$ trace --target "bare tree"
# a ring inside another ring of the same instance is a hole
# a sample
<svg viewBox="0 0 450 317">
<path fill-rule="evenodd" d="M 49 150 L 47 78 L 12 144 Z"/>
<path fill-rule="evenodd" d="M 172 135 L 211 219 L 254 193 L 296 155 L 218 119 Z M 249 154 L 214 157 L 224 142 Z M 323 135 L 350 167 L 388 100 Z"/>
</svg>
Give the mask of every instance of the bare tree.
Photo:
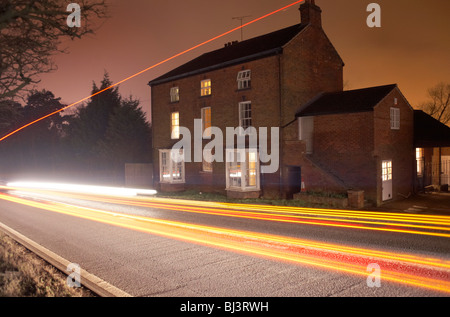
<svg viewBox="0 0 450 317">
<path fill-rule="evenodd" d="M 66 9 L 70 1 L 64 0 L 0 0 L 0 99 L 10 99 L 29 91 L 32 85 L 39 83 L 39 74 L 52 72 L 56 67 L 51 58 L 56 53 L 65 52 L 59 47 L 63 38 L 76 39 L 93 32 L 93 23 L 95 19 L 105 18 L 106 14 L 105 0 L 80 0 L 74 1 L 80 5 L 82 23 L 80 27 L 69 27 L 67 23 L 67 17 L 72 13 Z"/>
<path fill-rule="evenodd" d="M 424 111 L 439 121 L 445 124 L 450 124 L 450 84 L 442 82 L 428 90 L 428 95 L 430 100 L 422 104 L 421 107 Z"/>
</svg>

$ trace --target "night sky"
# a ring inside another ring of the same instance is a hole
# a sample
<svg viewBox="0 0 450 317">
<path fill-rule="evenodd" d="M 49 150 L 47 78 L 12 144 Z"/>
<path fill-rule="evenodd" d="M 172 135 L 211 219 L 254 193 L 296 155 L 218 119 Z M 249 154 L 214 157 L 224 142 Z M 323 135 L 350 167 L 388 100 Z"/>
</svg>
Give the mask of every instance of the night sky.
<svg viewBox="0 0 450 317">
<path fill-rule="evenodd" d="M 294 2 L 294 0 L 157 0 L 109 0 L 109 18 L 98 24 L 96 33 L 80 40 L 62 42 L 62 47 L 67 48 L 69 54 L 60 54 L 53 58 L 59 70 L 41 76 L 42 81 L 39 87 L 50 90 L 68 104 L 88 96 L 92 88 L 92 82 L 100 83 L 106 70 L 112 81 L 117 82 L 160 61 L 240 25 L 234 17 L 249 16 L 244 23 Z M 316 4 L 321 7 L 323 28 L 345 63 L 344 73 L 345 89 L 354 89 L 396 83 L 414 108 L 427 99 L 427 89 L 441 81 L 450 82 L 450 0 L 316 0 Z M 125 97 L 132 95 L 140 100 L 144 111 L 150 113 L 150 88 L 146 83 L 158 76 L 205 52 L 223 47 L 224 43 L 240 39 L 241 33 L 237 31 L 130 80 L 120 86 L 120 92 Z M 244 28 L 244 39 L 262 35 L 300 22 L 299 4 L 284 11 Z M 381 28 L 369 28 L 365 22 L 369 14 L 366 10 L 368 4 L 374 2 L 381 5 Z"/>
</svg>

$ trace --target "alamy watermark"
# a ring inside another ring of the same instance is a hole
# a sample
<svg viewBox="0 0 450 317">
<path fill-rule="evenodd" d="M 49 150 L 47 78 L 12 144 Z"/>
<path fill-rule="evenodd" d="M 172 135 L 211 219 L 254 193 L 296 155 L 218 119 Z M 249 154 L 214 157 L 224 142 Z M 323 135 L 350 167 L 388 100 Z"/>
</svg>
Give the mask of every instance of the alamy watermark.
<svg viewBox="0 0 450 317">
<path fill-rule="evenodd" d="M 368 27 L 373 28 L 375 27 L 380 28 L 381 26 L 381 7 L 379 4 L 375 3 L 370 3 L 367 7 L 367 12 L 371 12 L 366 21 Z"/>
<path fill-rule="evenodd" d="M 208 127 L 203 132 L 202 119 L 194 119 L 194 133 L 193 138 L 190 130 L 185 127 L 179 127 L 179 134 L 182 139 L 172 147 L 171 157 L 174 162 L 200 162 L 207 161 L 208 163 L 217 162 L 234 162 L 235 156 L 227 156 L 225 161 L 224 149 L 232 149 L 244 152 L 248 149 L 258 149 L 259 161 L 265 164 L 261 166 L 261 173 L 274 173 L 278 171 L 280 158 L 279 149 L 279 127 L 272 127 L 270 130 L 270 155 L 268 152 L 268 127 L 260 127 L 258 132 L 255 127 L 248 127 L 246 130 L 241 127 L 234 128 L 230 127 L 226 127 L 225 138 L 222 130 L 217 127 Z M 236 158 L 237 162 L 244 162 L 247 155 L 238 155 Z M 211 141 L 203 147 L 203 141 L 205 136 L 211 137 Z M 211 151 L 212 155 L 204 155 L 206 151 Z M 245 144 L 248 137 L 248 148 Z M 224 139 L 226 143 L 224 147 Z"/>
<path fill-rule="evenodd" d="M 74 263 L 70 263 L 67 267 L 66 271 L 70 273 L 67 278 L 67 285 L 72 288 L 77 288 L 81 287 L 81 268 L 79 264 Z"/>
<path fill-rule="evenodd" d="M 67 12 L 72 12 L 68 16 L 66 21 L 68 26 L 72 28 L 75 27 L 81 27 L 81 9 L 79 4 L 75 3 L 69 3 L 66 9 Z"/>
<path fill-rule="evenodd" d="M 376 263 L 370 263 L 367 267 L 367 272 L 369 272 L 370 273 L 366 280 L 367 286 L 371 288 L 376 287 L 378 288 L 381 287 L 381 270 L 380 266 Z"/>
</svg>

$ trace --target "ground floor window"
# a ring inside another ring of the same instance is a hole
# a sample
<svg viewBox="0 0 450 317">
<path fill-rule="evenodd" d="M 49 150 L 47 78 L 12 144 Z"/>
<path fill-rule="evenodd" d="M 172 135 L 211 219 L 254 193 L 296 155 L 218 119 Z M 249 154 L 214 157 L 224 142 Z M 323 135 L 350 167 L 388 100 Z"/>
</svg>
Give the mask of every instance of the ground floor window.
<svg viewBox="0 0 450 317">
<path fill-rule="evenodd" d="M 228 149 L 226 156 L 226 183 L 227 189 L 233 190 L 259 190 L 260 188 L 259 161 L 257 149 Z"/>
<path fill-rule="evenodd" d="M 165 183 L 185 183 L 185 165 L 183 153 L 183 150 L 159 150 L 160 162 L 160 182 Z"/>
</svg>

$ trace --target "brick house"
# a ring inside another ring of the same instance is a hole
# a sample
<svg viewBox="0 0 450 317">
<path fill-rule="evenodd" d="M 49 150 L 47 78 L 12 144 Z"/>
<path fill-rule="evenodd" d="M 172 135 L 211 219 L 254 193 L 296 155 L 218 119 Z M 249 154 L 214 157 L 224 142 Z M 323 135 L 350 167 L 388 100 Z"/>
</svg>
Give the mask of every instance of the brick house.
<svg viewBox="0 0 450 317">
<path fill-rule="evenodd" d="M 321 9 L 311 0 L 306 0 L 300 7 L 301 23 L 264 35 L 240 42 L 227 43 L 223 48 L 204 54 L 149 82 L 152 96 L 152 107 L 154 183 L 158 190 L 165 191 L 192 189 L 225 193 L 230 197 L 253 197 L 290 198 L 302 189 L 339 192 L 355 189 L 364 191 L 366 199 L 376 204 L 410 194 L 413 190 L 415 181 L 414 112 L 396 85 L 390 85 L 343 92 L 343 61 L 321 27 Z M 192 159 L 196 153 L 172 148 L 187 137 L 191 143 L 204 147 L 221 137 L 210 132 L 209 127 L 216 127 L 222 131 L 231 127 L 254 128 L 253 132 L 260 141 L 262 128 L 278 128 L 278 134 L 268 133 L 267 153 L 279 153 L 276 172 L 261 173 L 262 169 L 273 163 L 276 158 L 272 155 L 270 163 L 263 159 L 265 152 L 260 143 L 252 144 L 250 135 L 245 135 L 245 146 L 243 150 L 237 146 L 238 134 L 233 137 L 233 146 L 224 143 L 222 147 L 204 151 L 201 160 Z M 219 153 L 223 154 L 223 160 L 210 162 L 210 157 Z M 172 160 L 173 152 L 182 153 L 183 161 Z M 191 135 L 179 133 L 186 127 Z M 194 133 L 200 129 L 200 139 Z"/>
<path fill-rule="evenodd" d="M 413 193 L 414 173 L 414 111 L 395 84 L 341 92 L 322 93 L 297 111 L 296 115 L 299 119 L 299 142 L 293 142 L 287 151 L 291 165 L 297 165 L 302 167 L 302 179 L 309 190 L 345 191 L 352 189 L 364 191 L 366 199 L 377 204 L 400 197 L 406 197 Z M 305 170 L 303 166 L 309 166 Z"/>
</svg>

